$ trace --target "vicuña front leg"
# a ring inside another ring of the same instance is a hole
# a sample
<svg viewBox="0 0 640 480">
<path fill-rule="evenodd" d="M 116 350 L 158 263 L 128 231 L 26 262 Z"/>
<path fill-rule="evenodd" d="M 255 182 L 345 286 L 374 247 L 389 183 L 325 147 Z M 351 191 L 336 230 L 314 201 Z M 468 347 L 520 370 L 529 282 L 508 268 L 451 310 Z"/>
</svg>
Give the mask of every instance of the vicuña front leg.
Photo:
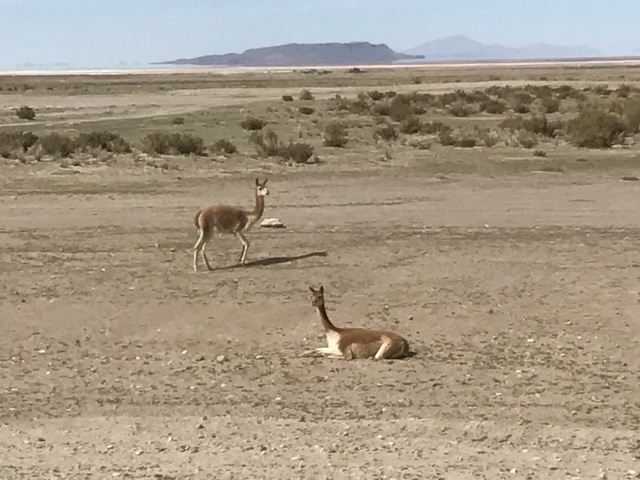
<svg viewBox="0 0 640 480">
<path fill-rule="evenodd" d="M 344 358 L 341 352 L 329 347 L 320 347 L 304 352 L 300 355 L 301 357 L 316 356 L 323 356 L 331 358 Z"/>
<path fill-rule="evenodd" d="M 241 242 L 243 246 L 239 261 L 242 265 L 246 265 L 246 257 L 248 249 L 250 245 L 250 243 L 242 232 L 238 232 L 237 235 Z"/>
</svg>

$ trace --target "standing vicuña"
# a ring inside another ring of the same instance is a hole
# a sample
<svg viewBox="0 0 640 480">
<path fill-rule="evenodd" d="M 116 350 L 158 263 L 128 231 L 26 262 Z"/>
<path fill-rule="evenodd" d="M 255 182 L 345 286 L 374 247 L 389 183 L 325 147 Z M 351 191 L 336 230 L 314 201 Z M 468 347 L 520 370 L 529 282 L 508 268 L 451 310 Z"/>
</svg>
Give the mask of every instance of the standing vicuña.
<svg viewBox="0 0 640 480">
<path fill-rule="evenodd" d="M 261 218 L 265 207 L 265 196 L 269 195 L 269 191 L 266 186 L 267 179 L 260 183 L 256 177 L 255 184 L 255 208 L 251 211 L 246 211 L 241 208 L 227 205 L 213 205 L 201 208 L 195 215 L 194 222 L 199 233 L 199 237 L 194 247 L 193 268 L 197 272 L 197 258 L 200 251 L 208 270 L 213 270 L 205 253 L 205 249 L 215 230 L 224 233 L 235 234 L 242 244 L 242 250 L 239 261 L 243 266 L 246 262 L 246 255 L 250 244 L 244 234 Z"/>
<path fill-rule="evenodd" d="M 332 358 L 341 357 L 348 360 L 362 358 L 387 359 L 401 358 L 411 355 L 407 340 L 394 332 L 378 330 L 372 330 L 361 328 L 339 328 L 333 325 L 326 312 L 324 300 L 324 289 L 321 284 L 318 290 L 310 286 L 312 304 L 316 309 L 326 333 L 328 347 L 318 348 L 304 353 L 303 355 L 308 355 L 312 353 L 318 353 Z"/>
</svg>

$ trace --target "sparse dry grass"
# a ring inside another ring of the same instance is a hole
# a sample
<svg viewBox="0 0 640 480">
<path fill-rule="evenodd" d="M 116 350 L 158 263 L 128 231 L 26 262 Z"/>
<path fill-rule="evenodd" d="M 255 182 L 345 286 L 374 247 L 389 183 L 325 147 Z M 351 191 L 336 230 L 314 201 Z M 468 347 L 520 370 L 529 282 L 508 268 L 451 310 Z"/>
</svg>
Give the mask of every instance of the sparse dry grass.
<svg viewBox="0 0 640 480">
<path fill-rule="evenodd" d="M 280 73 L 181 74 L 88 76 L 0 76 L 0 86 L 7 105 L 16 107 L 0 112 L 0 148 L 3 158 L 38 161 L 50 156 L 60 158 L 110 153 L 118 157 L 146 152 L 153 156 L 168 156 L 161 161 L 172 165 L 172 157 L 187 154 L 205 157 L 207 152 L 234 154 L 233 161 L 279 162 L 279 155 L 256 149 L 256 137 L 250 133 L 268 127 L 278 139 L 278 149 L 302 144 L 318 158 L 332 162 L 345 155 L 354 169 L 371 164 L 370 158 L 391 157 L 384 162 L 400 165 L 430 165 L 451 162 L 464 171 L 459 149 L 475 151 L 473 170 L 492 171 L 499 156 L 531 158 L 532 148 L 550 157 L 584 157 L 584 147 L 606 148 L 619 143 L 623 148 L 610 151 L 604 169 L 616 164 L 612 157 L 636 158 L 635 138 L 640 122 L 640 75 L 635 68 L 621 66 L 575 69 L 568 67 L 539 66 L 514 68 L 480 67 L 464 71 L 453 68 L 409 69 L 369 69 L 357 75 L 339 69 L 318 75 L 298 72 Z M 27 103 L 39 112 L 34 120 L 18 121 L 14 109 Z M 603 123 L 598 116 L 582 114 L 587 106 L 610 112 Z M 348 136 L 338 133 L 336 125 L 341 125 Z M 513 166 L 527 170 L 527 161 Z M 171 140 L 172 148 L 160 139 Z M 176 163 L 175 168 L 184 168 L 184 163 Z M 219 139 L 233 139 L 223 144 Z M 210 169 L 219 166 L 208 162 Z M 393 143 L 393 154 L 387 151 Z"/>
</svg>

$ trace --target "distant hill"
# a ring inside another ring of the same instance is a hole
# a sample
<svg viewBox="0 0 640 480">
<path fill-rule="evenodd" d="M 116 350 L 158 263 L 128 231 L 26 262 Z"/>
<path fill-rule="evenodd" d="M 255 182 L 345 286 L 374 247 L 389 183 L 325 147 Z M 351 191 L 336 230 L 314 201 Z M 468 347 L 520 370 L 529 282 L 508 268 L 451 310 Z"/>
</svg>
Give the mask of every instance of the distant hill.
<svg viewBox="0 0 640 480">
<path fill-rule="evenodd" d="M 269 47 L 250 49 L 240 53 L 229 53 L 221 55 L 211 55 L 160 62 L 157 64 L 190 65 L 249 66 L 309 66 L 332 65 L 385 64 L 405 60 L 418 60 L 422 58 L 419 54 L 406 54 L 395 52 L 384 44 L 373 44 L 366 42 L 354 42 L 350 43 L 324 43 L 302 44 L 294 43 Z"/>
<path fill-rule="evenodd" d="M 461 35 L 458 35 L 428 42 L 404 52 L 411 55 L 422 55 L 426 61 L 461 60 L 501 60 L 532 59 L 565 58 L 584 58 L 602 56 L 601 52 L 588 46 L 564 46 L 541 43 L 534 44 L 519 48 L 506 46 L 498 44 L 489 45 L 480 43 Z"/>
</svg>

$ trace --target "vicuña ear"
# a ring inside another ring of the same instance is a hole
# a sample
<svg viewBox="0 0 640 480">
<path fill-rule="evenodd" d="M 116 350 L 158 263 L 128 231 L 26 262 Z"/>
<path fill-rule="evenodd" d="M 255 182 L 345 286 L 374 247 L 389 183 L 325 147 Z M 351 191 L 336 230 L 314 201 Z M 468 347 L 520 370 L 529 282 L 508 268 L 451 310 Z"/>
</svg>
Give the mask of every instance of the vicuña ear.
<svg viewBox="0 0 640 480">
<path fill-rule="evenodd" d="M 259 181 L 257 177 L 255 180 L 255 185 L 258 186 L 259 186 Z"/>
<path fill-rule="evenodd" d="M 320 285 L 319 289 L 320 293 L 324 294 L 322 293 L 324 293 L 324 289 L 323 285 Z"/>
<path fill-rule="evenodd" d="M 309 289 L 312 293 L 316 293 L 316 292 L 311 285 L 310 287 L 309 285 Z"/>
<path fill-rule="evenodd" d="M 266 177 L 263 183 L 263 186 L 266 185 L 268 179 Z"/>
</svg>

